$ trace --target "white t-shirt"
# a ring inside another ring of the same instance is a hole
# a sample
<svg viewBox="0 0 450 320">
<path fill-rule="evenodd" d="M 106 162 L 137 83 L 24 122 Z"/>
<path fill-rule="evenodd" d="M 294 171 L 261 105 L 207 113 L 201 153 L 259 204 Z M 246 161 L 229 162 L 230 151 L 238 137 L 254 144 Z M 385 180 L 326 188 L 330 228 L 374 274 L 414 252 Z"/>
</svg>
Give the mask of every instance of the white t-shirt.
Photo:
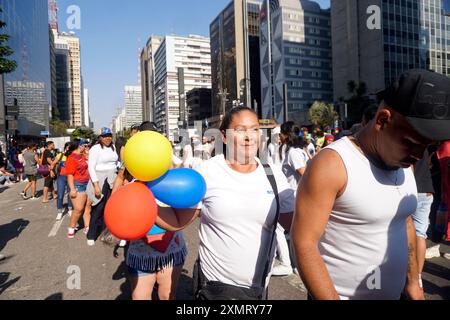
<svg viewBox="0 0 450 320">
<path fill-rule="evenodd" d="M 388 171 L 379 169 L 370 163 L 368 159 L 345 137 L 327 147 L 327 149 L 335 150 L 341 158 L 347 170 L 347 184 L 344 192 L 335 202 L 324 233 L 321 238 L 318 245 L 322 257 L 335 287 L 341 299 L 368 300 L 398 300 L 404 288 L 408 266 L 408 250 L 406 220 L 417 209 L 417 188 L 412 170 L 402 168 L 395 171 Z"/>
<path fill-rule="evenodd" d="M 284 160 L 282 167 L 282 170 L 286 177 L 290 185 L 293 190 L 297 190 L 298 185 L 300 181 L 301 177 L 296 170 L 307 167 L 306 166 L 309 158 L 305 151 L 299 148 L 290 148 L 287 155 Z"/>
<path fill-rule="evenodd" d="M 204 162 L 198 170 L 205 179 L 207 186 L 206 194 L 203 200 L 198 206 L 201 211 L 201 222 L 199 231 L 200 241 L 199 253 L 202 270 L 208 280 L 221 282 L 242 287 L 259 287 L 264 267 L 267 260 L 273 221 L 276 214 L 276 203 L 274 193 L 263 167 L 258 159 L 259 166 L 255 171 L 247 174 L 237 172 L 229 167 L 222 154 L 209 160 Z M 281 170 L 271 166 L 277 183 L 280 201 L 280 213 L 289 213 L 294 211 L 295 199 L 294 194 Z M 277 247 L 274 242 L 273 251 Z"/>
<path fill-rule="evenodd" d="M 116 152 L 110 147 L 104 147 L 102 148 L 100 144 L 95 144 L 91 149 L 89 153 L 88 168 L 90 177 L 93 183 L 99 181 L 97 176 L 97 172 L 102 171 L 112 171 L 117 169 L 118 165 L 118 160 L 119 158 Z"/>
<path fill-rule="evenodd" d="M 268 146 L 268 162 L 270 165 L 274 165 L 280 167 L 281 167 L 282 163 L 281 159 L 280 161 L 279 151 L 280 147 L 279 145 L 274 143 L 270 143 Z"/>
</svg>

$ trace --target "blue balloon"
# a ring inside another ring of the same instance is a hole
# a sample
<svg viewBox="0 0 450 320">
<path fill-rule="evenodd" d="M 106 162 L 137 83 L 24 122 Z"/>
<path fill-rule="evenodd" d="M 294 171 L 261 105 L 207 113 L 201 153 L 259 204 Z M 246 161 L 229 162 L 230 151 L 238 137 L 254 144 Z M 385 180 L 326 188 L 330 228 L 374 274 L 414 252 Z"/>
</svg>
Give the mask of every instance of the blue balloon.
<svg viewBox="0 0 450 320">
<path fill-rule="evenodd" d="M 167 230 L 165 230 L 159 227 L 155 224 L 152 228 L 147 234 L 148 235 L 155 235 L 162 234 L 167 232 Z"/>
<path fill-rule="evenodd" d="M 169 171 L 159 179 L 146 183 L 147 186 L 158 200 L 174 208 L 189 208 L 198 204 L 204 197 L 206 193 L 206 183 L 203 177 L 196 171 L 192 169 L 180 168 L 182 169 L 174 169 Z"/>
</svg>

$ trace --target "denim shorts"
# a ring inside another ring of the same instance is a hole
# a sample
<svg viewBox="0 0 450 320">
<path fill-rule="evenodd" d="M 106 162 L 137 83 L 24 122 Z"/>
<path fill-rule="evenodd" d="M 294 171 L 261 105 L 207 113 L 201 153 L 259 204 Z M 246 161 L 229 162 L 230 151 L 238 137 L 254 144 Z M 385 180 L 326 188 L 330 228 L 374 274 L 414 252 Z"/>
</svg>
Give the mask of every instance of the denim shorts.
<svg viewBox="0 0 450 320">
<path fill-rule="evenodd" d="M 87 185 L 88 185 L 87 183 L 83 183 L 75 182 L 74 184 L 75 188 L 78 193 L 85 193 L 87 189 Z"/>
<path fill-rule="evenodd" d="M 429 217 L 433 200 L 433 195 L 428 195 L 425 193 L 418 193 L 418 204 L 416 210 L 412 216 L 416 231 L 416 235 L 422 238 L 427 239 L 427 231 L 429 224 Z"/>
</svg>

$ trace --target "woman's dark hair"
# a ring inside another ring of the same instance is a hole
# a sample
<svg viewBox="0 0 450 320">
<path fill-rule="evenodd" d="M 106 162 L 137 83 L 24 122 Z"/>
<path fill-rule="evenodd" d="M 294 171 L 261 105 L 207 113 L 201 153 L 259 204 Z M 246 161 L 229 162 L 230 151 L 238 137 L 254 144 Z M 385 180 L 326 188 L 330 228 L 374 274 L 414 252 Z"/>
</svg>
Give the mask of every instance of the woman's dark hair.
<svg viewBox="0 0 450 320">
<path fill-rule="evenodd" d="M 244 111 L 247 111 L 252 113 L 257 117 L 258 117 L 256 112 L 252 109 L 247 107 L 237 107 L 230 110 L 230 111 L 226 113 L 223 119 L 220 127 L 220 131 L 225 132 L 230 126 L 234 116 Z"/>
<path fill-rule="evenodd" d="M 64 148 L 63 152 L 65 151 L 64 155 L 67 157 L 76 149 L 76 145 L 74 143 L 70 142 L 66 142 L 64 146 Z M 64 150 L 68 149 L 67 150 L 67 151 Z"/>
<path fill-rule="evenodd" d="M 120 157 L 120 152 L 123 146 L 125 146 L 127 142 L 127 139 L 124 137 L 118 137 L 116 140 L 115 145 L 116 151 L 119 157 Z"/>
<path fill-rule="evenodd" d="M 280 130 L 281 134 L 287 136 L 287 140 L 281 144 L 280 148 L 279 149 L 279 156 L 281 161 L 283 158 L 282 149 L 283 151 L 283 146 L 286 145 L 285 155 L 287 155 L 290 149 L 293 148 L 303 148 L 305 145 L 305 141 L 299 137 L 300 131 L 301 131 L 299 126 L 295 125 L 295 124 L 292 120 L 281 125 Z"/>
<path fill-rule="evenodd" d="M 155 123 L 154 122 L 146 121 L 139 126 L 139 131 L 153 131 L 158 132 L 158 129 Z"/>
</svg>

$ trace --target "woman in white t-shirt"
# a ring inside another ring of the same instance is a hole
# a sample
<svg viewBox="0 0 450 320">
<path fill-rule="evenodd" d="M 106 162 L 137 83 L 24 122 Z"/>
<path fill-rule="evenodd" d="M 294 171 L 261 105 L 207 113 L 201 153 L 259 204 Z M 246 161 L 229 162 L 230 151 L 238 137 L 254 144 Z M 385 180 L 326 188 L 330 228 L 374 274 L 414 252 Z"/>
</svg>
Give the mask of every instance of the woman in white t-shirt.
<svg viewBox="0 0 450 320">
<path fill-rule="evenodd" d="M 306 170 L 307 162 L 309 159 L 308 154 L 304 150 L 305 145 L 297 133 L 298 127 L 292 122 L 286 122 L 281 127 L 280 139 L 282 143 L 282 147 L 280 150 L 282 161 L 282 170 L 286 177 L 292 189 L 296 191 L 301 178 Z"/>
<path fill-rule="evenodd" d="M 199 234 L 200 240 L 199 253 L 199 265 L 204 282 L 215 281 L 242 288 L 259 290 L 265 293 L 268 285 L 267 278 L 263 279 L 265 265 L 267 261 L 273 262 L 275 242 L 269 249 L 273 233 L 277 207 L 274 192 L 262 164 L 256 156 L 260 142 L 260 131 L 258 117 L 251 108 L 238 107 L 231 110 L 225 117 L 220 128 L 226 149 L 225 155 L 221 154 L 203 163 L 198 170 L 206 180 L 207 190 L 203 201 L 193 208 L 182 209 L 160 208 L 157 220 L 157 225 L 167 230 L 175 231 L 183 229 L 201 215 Z M 279 221 L 286 228 L 290 228 L 295 199 L 294 194 L 281 170 L 271 166 L 278 190 L 280 216 Z"/>
</svg>

